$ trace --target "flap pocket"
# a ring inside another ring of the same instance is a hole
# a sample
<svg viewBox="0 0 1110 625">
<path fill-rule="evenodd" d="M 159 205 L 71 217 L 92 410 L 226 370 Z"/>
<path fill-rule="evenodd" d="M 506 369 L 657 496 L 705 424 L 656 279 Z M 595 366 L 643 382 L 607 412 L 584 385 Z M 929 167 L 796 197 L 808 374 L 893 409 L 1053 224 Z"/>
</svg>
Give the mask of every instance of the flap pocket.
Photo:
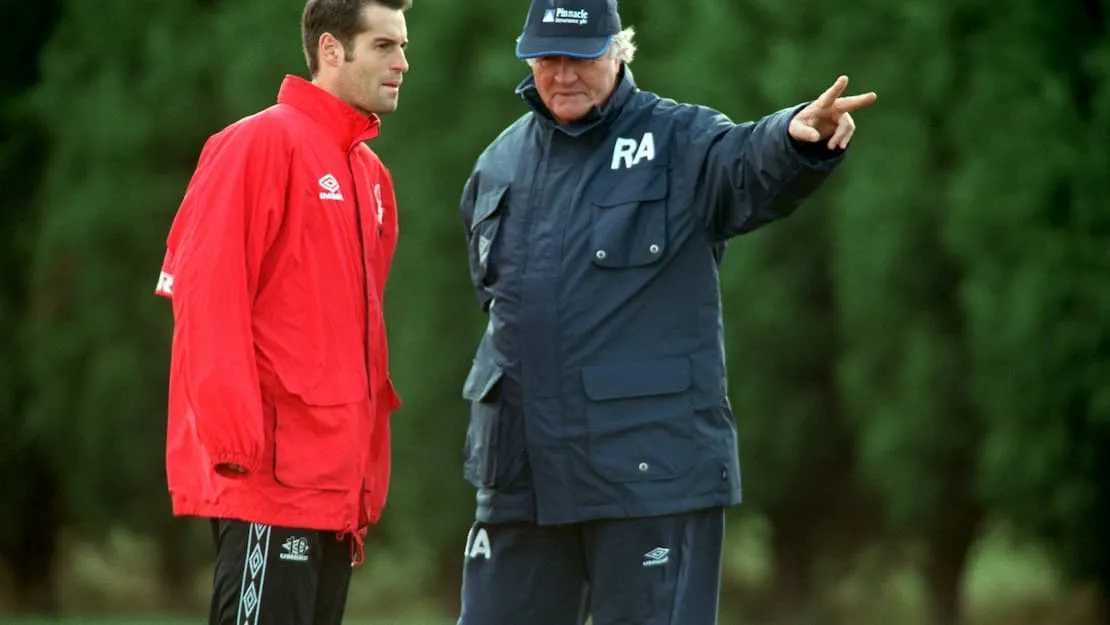
<svg viewBox="0 0 1110 625">
<path fill-rule="evenodd" d="M 281 485 L 292 488 L 316 490 L 346 490 L 357 487 L 359 474 L 357 463 L 359 457 L 357 427 L 360 410 L 355 404 L 340 405 L 329 399 L 315 400 L 329 403 L 314 403 L 292 395 L 276 398 L 274 405 L 274 478 Z"/>
<path fill-rule="evenodd" d="M 481 190 L 475 200 L 468 238 L 472 278 L 476 285 L 489 286 L 496 280 L 496 272 L 491 266 L 491 252 L 498 237 L 502 214 L 503 200 L 509 187 L 506 183 L 495 187 Z"/>
<path fill-rule="evenodd" d="M 625 364 L 596 366 L 583 369 L 583 379 L 587 396 L 586 409 L 589 463 L 595 473 L 611 482 L 643 482 L 673 479 L 692 470 L 699 458 L 695 429 L 690 360 L 685 356 Z"/>
<path fill-rule="evenodd" d="M 659 167 L 648 170 L 647 175 L 635 178 L 624 179 L 608 188 L 595 203 L 601 207 L 609 207 L 629 203 L 635 203 L 662 200 L 666 197 L 668 187 L 667 182 L 668 169 Z"/>
<path fill-rule="evenodd" d="M 500 208 L 502 204 L 501 201 L 505 193 L 509 187 L 507 183 L 480 190 L 475 202 L 470 225 L 471 232 L 482 222 L 494 215 Z"/>
<path fill-rule="evenodd" d="M 621 181 L 600 195 L 593 208 L 591 235 L 593 262 L 598 267 L 613 269 L 638 267 L 655 263 L 665 257 L 668 246 L 667 170 L 663 167 L 645 171 L 647 175 Z"/>
<path fill-rule="evenodd" d="M 464 385 L 463 390 L 463 398 L 472 401 L 485 401 L 489 399 L 502 376 L 503 370 L 495 361 L 483 359 L 475 359 Z"/>
<path fill-rule="evenodd" d="M 519 418 L 514 418 L 503 409 L 499 384 L 503 377 L 503 370 L 493 359 L 477 358 L 464 385 L 463 398 L 470 400 L 470 417 L 463 451 L 464 463 L 464 476 L 469 483 L 478 488 L 496 488 L 511 482 L 523 468 L 524 441 L 523 424 Z"/>
<path fill-rule="evenodd" d="M 300 367 L 275 367 L 282 384 L 288 392 L 300 398 L 305 404 L 315 406 L 336 406 L 357 403 L 369 399 L 368 391 L 363 384 L 361 375 L 354 371 L 330 375 L 312 374 Z"/>
<path fill-rule="evenodd" d="M 691 365 L 688 357 L 673 357 L 664 359 L 627 363 L 599 365 L 584 367 L 582 373 L 585 393 L 591 400 L 598 401 L 679 393 L 688 389 L 691 384 Z"/>
</svg>

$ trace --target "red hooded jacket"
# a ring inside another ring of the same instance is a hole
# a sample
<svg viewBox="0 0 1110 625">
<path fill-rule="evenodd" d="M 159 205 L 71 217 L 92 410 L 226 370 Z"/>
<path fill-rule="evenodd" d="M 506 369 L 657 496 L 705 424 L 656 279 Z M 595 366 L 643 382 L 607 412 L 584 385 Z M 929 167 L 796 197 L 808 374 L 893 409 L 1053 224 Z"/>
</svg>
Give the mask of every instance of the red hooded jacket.
<svg viewBox="0 0 1110 625">
<path fill-rule="evenodd" d="M 277 104 L 228 126 L 207 141 L 169 233 L 165 258 L 155 293 L 171 299 L 174 321 L 170 375 L 166 469 L 175 515 L 223 518 L 353 535 L 361 553 L 361 537 L 369 524 L 376 523 L 384 507 L 390 479 L 390 413 L 401 405 L 390 381 L 382 300 L 398 234 L 396 205 L 390 173 L 364 142 L 378 135 L 379 118 L 368 117 L 304 79 L 287 75 L 280 88 Z M 224 462 L 243 466 L 247 473 L 230 477 L 214 469 Z"/>
</svg>

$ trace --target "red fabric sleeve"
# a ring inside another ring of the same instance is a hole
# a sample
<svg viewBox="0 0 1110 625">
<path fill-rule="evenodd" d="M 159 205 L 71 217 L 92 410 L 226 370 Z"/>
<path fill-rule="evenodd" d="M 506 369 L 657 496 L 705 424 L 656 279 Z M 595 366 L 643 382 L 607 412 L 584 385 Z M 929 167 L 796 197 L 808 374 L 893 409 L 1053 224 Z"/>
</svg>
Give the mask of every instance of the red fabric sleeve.
<svg viewBox="0 0 1110 625">
<path fill-rule="evenodd" d="M 239 464 L 249 471 L 257 468 L 264 440 L 261 395 L 252 328 L 252 304 L 258 291 L 262 261 L 276 234 L 285 207 L 288 172 L 288 151 L 279 129 L 267 128 L 256 119 L 230 127 L 207 141 L 172 226 L 167 243 L 167 253 L 155 293 L 171 298 L 174 317 L 173 351 L 177 366 L 171 384 L 183 391 L 193 415 L 199 440 L 214 466 L 225 463 Z"/>
</svg>

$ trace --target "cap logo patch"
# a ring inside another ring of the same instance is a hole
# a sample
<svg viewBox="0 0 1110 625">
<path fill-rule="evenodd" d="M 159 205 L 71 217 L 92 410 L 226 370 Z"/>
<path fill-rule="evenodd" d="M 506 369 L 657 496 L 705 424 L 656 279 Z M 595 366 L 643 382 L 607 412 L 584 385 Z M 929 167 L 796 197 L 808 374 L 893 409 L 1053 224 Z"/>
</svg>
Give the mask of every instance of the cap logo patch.
<svg viewBox="0 0 1110 625">
<path fill-rule="evenodd" d="M 542 22 L 545 23 L 584 25 L 588 23 L 589 11 L 582 9 L 573 9 L 554 8 L 554 9 L 545 9 Z"/>
</svg>

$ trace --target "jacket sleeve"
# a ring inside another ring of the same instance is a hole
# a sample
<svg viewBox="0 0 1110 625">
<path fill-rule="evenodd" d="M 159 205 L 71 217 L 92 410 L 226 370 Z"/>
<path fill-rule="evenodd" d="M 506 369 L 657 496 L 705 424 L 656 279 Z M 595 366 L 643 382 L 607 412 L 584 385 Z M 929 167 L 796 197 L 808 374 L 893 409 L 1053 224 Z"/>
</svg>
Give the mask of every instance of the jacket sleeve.
<svg viewBox="0 0 1110 625">
<path fill-rule="evenodd" d="M 166 255 L 156 293 L 171 299 L 174 318 L 172 384 L 185 399 L 200 442 L 214 467 L 227 462 L 241 465 L 249 471 L 257 469 L 263 445 L 263 414 L 252 327 L 252 305 L 259 287 L 259 273 L 283 213 L 287 182 L 287 161 L 281 141 L 255 127 L 234 127 L 208 140 L 169 232 Z"/>
<path fill-rule="evenodd" d="M 460 208 L 468 250 L 469 269 L 472 282 L 479 305 L 483 312 L 487 312 L 492 301 L 492 296 L 486 288 L 484 282 L 485 275 L 479 255 L 480 251 L 474 240 L 475 235 L 473 227 L 473 221 L 478 189 L 478 181 L 479 175 L 476 170 L 467 180 L 464 186 L 460 203 Z"/>
<path fill-rule="evenodd" d="M 697 179 L 694 187 L 695 205 L 704 212 L 702 218 L 711 238 L 718 241 L 749 232 L 769 223 L 790 216 L 802 202 L 822 184 L 843 157 L 843 150 L 828 150 L 824 143 L 810 144 L 793 140 L 788 133 L 789 122 L 803 104 L 770 114 L 757 122 L 733 123 L 724 115 L 706 107 L 688 106 L 684 112 L 690 117 L 682 122 L 689 129 L 689 139 L 684 148 L 690 151 L 679 159 L 686 167 L 697 170 L 685 172 Z"/>
</svg>

